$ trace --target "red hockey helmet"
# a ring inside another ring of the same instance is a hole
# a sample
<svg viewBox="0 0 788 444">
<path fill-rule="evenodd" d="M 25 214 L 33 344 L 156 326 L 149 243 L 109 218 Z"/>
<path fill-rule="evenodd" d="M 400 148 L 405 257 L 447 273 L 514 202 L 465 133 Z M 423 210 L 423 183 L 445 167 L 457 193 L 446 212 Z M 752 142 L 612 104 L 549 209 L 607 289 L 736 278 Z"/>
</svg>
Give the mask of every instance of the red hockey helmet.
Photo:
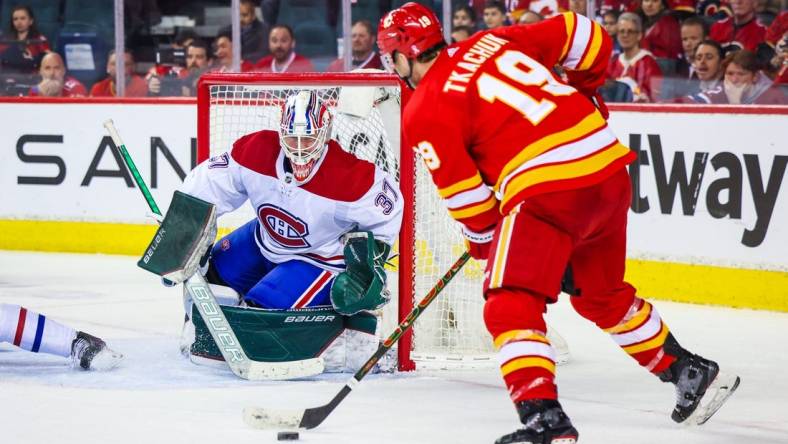
<svg viewBox="0 0 788 444">
<path fill-rule="evenodd" d="M 431 10 L 421 4 L 410 2 L 387 13 L 380 21 L 378 31 L 378 46 L 384 55 L 389 56 L 396 51 L 402 53 L 409 59 L 415 58 L 424 52 L 444 41 L 441 26 L 439 20 Z"/>
</svg>

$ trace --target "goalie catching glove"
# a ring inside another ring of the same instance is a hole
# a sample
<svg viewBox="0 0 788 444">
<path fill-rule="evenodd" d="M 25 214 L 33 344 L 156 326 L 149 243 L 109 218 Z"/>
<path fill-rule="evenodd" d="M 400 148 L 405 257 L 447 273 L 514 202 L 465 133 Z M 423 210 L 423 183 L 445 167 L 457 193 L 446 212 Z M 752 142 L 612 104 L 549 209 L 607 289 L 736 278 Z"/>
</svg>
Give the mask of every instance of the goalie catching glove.
<svg viewBox="0 0 788 444">
<path fill-rule="evenodd" d="M 372 233 L 368 231 L 347 233 L 344 237 L 344 256 L 347 269 L 336 277 L 330 291 L 330 299 L 335 310 L 344 315 L 351 315 L 366 310 L 374 310 L 381 307 L 387 303 L 390 297 L 386 285 L 386 275 L 383 267 L 390 251 L 390 246 L 380 241 L 376 241 Z"/>
</svg>

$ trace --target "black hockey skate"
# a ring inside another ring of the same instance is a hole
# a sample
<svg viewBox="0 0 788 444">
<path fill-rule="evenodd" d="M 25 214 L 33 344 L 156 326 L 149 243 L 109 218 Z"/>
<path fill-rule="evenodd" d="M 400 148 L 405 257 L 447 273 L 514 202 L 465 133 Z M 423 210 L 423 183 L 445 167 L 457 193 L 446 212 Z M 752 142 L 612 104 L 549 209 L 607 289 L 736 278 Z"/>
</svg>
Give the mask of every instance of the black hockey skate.
<svg viewBox="0 0 788 444">
<path fill-rule="evenodd" d="M 531 400 L 517 403 L 516 408 L 524 427 L 502 437 L 495 441 L 495 444 L 573 444 L 577 442 L 578 432 L 572 425 L 570 420 L 563 410 L 559 402 L 555 400 Z"/>
<path fill-rule="evenodd" d="M 71 352 L 72 363 L 75 368 L 81 368 L 85 370 L 96 370 L 100 371 L 112 369 L 118 365 L 123 357 L 122 354 L 117 353 L 107 347 L 105 342 L 99 338 L 93 336 L 82 332 L 77 332 L 77 336 L 72 343 Z"/>
<path fill-rule="evenodd" d="M 680 347 L 670 334 L 665 344 L 666 351 L 678 357 L 670 367 L 658 375 L 663 382 L 669 382 L 674 384 L 676 388 L 676 405 L 670 417 L 676 422 L 699 425 L 706 422 L 736 390 L 741 379 L 737 376 L 721 373 L 717 363 L 699 356 L 695 355 Z"/>
</svg>

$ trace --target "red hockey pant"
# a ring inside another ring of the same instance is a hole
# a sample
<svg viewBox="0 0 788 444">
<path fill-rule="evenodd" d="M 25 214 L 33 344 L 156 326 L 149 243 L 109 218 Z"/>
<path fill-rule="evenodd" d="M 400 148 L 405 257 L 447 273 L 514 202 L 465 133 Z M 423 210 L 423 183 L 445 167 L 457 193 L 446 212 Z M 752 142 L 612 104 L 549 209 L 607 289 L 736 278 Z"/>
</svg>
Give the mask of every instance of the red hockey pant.
<svg viewBox="0 0 788 444">
<path fill-rule="evenodd" d="M 492 245 L 486 271 L 484 321 L 494 339 L 503 376 L 514 402 L 529 399 L 556 399 L 554 354 L 545 336 L 546 326 L 543 317 L 547 302 L 555 300 L 560 291 L 560 283 L 568 263 L 571 267 L 578 294 L 571 296 L 571 303 L 578 313 L 609 333 L 617 343 L 643 366 L 655 373 L 664 370 L 674 359 L 665 355 L 662 346 L 669 331 L 650 304 L 636 297 L 634 287 L 624 281 L 627 213 L 630 201 L 631 187 L 626 169 L 621 170 L 602 182 L 585 188 L 535 196 L 527 199 L 499 222 Z"/>
</svg>

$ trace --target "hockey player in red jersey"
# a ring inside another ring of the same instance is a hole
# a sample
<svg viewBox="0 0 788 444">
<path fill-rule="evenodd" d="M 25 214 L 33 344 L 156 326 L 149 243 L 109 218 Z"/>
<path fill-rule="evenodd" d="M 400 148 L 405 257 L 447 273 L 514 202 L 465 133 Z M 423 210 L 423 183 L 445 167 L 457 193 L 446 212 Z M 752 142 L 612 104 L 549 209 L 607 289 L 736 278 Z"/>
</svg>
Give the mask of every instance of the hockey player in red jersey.
<svg viewBox="0 0 788 444">
<path fill-rule="evenodd" d="M 487 260 L 483 289 L 485 299 L 484 320 L 497 348 L 502 375 L 524 427 L 499 439 L 497 443 L 576 443 L 578 434 L 557 400 L 554 351 L 545 334 L 544 307 L 558 295 L 565 266 L 571 267 L 575 285 L 570 301 L 577 312 L 604 330 L 644 368 L 676 388 L 678 401 L 671 417 L 677 422 L 704 423 L 736 388 L 739 378 L 720 374 L 718 364 L 682 349 L 651 303 L 637 296 L 634 288 L 624 281 L 626 224 L 631 189 L 626 167 L 636 155 L 620 143 L 606 122 L 607 110 L 595 91 L 603 82 L 612 44 L 606 32 L 596 23 L 571 11 L 533 25 L 507 27 L 478 33 L 466 41 L 446 47 L 438 20 L 431 11 L 413 2 L 385 14 L 379 25 L 378 43 L 386 63 L 415 90 L 405 111 L 405 139 L 422 157 L 452 217 L 461 223 L 472 257 Z M 551 70 L 558 64 L 565 70 L 569 83 L 563 83 Z"/>
</svg>

